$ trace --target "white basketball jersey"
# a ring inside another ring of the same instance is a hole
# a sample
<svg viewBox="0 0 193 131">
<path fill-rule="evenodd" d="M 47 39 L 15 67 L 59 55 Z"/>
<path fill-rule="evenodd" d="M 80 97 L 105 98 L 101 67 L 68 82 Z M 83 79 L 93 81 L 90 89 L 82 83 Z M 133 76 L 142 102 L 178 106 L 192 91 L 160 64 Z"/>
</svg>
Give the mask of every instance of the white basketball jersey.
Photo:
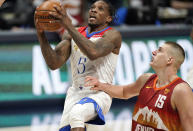
<svg viewBox="0 0 193 131">
<path fill-rule="evenodd" d="M 102 91 L 96 91 L 90 90 L 90 87 L 84 87 L 85 81 L 85 77 L 88 76 L 92 76 L 96 77 L 102 82 L 108 83 L 112 83 L 115 69 L 117 61 L 118 55 L 111 53 L 103 57 L 101 57 L 95 60 L 90 60 L 87 56 L 82 53 L 74 41 L 72 39 L 71 46 L 71 54 L 70 58 L 72 75 L 72 86 L 68 89 L 64 107 L 64 109 L 61 121 L 60 128 L 65 127 L 63 126 L 69 125 L 69 120 L 68 113 L 72 110 L 73 106 L 77 103 L 83 98 L 88 97 L 94 100 L 99 106 L 102 110 L 103 114 L 106 114 L 109 110 L 112 102 L 112 98 L 106 93 Z M 106 31 L 112 28 L 108 27 L 100 31 L 89 34 L 86 27 L 82 27 L 77 30 L 81 33 L 81 34 L 89 39 L 94 42 L 95 41 L 101 38 L 105 31 Z"/>
<path fill-rule="evenodd" d="M 71 54 L 70 58 L 72 75 L 72 86 L 76 88 L 79 88 L 83 90 L 90 90 L 86 87 L 84 87 L 85 82 L 84 81 L 85 77 L 88 76 L 93 76 L 98 78 L 101 82 L 108 83 L 112 83 L 115 69 L 117 62 L 118 55 L 111 52 L 111 53 L 103 57 L 101 57 L 95 60 L 90 60 L 87 56 L 83 54 L 74 41 L 72 39 L 71 48 Z M 104 30 L 98 32 L 94 32 L 94 35 L 91 34 L 91 37 L 89 38 L 88 39 L 94 42 L 101 38 L 105 31 L 109 30 L 110 27 L 109 27 Z M 82 27 L 81 30 L 79 30 L 80 33 L 86 36 L 86 27 Z"/>
</svg>

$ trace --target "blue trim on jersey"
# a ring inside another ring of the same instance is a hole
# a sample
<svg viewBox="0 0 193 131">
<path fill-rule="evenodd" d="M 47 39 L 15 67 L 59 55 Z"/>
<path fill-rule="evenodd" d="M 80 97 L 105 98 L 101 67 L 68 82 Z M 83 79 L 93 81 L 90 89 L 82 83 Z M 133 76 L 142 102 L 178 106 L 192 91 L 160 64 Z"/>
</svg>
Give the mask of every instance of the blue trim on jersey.
<svg viewBox="0 0 193 131">
<path fill-rule="evenodd" d="M 71 130 L 71 126 L 69 125 L 68 125 L 60 129 L 58 130 L 60 131 L 70 131 Z M 86 131 L 86 127 L 85 126 L 85 131 Z"/>
<path fill-rule="evenodd" d="M 87 122 L 84 123 L 99 125 L 104 125 L 105 123 L 104 115 L 103 115 L 101 107 L 96 103 L 97 102 L 92 99 L 88 97 L 84 97 L 86 98 L 82 98 L 78 103 L 75 104 L 79 104 L 92 103 L 94 104 L 94 107 L 97 113 L 98 114 L 96 118 Z M 70 131 L 71 130 L 71 126 L 70 125 L 66 125 L 68 126 L 65 126 L 58 131 Z M 85 131 L 86 131 L 86 127 L 85 126 Z"/>
<path fill-rule="evenodd" d="M 69 125 L 65 126 L 62 128 L 58 130 L 60 131 L 70 131 L 71 130 L 71 126 Z"/>
<path fill-rule="evenodd" d="M 76 104 L 78 104 L 93 103 L 94 105 L 94 107 L 97 113 L 98 114 L 96 118 L 87 122 L 84 123 L 99 125 L 104 125 L 105 123 L 105 121 L 103 113 L 101 107 L 96 103 L 97 102 L 92 99 L 88 97 L 86 97 L 82 99 Z"/>
<path fill-rule="evenodd" d="M 89 35 L 88 30 L 88 26 L 86 29 L 86 37 L 89 38 L 98 33 L 100 33 L 108 29 L 109 28 L 111 28 L 109 26 L 104 29 L 100 31 L 90 33 Z"/>
</svg>

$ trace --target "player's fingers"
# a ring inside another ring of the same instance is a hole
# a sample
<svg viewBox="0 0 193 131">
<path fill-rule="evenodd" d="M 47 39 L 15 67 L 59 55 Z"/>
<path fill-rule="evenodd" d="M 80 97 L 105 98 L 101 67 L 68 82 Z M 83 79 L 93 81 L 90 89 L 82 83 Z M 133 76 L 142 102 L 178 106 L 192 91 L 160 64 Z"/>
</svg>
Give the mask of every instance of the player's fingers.
<svg viewBox="0 0 193 131">
<path fill-rule="evenodd" d="M 38 20 L 36 16 L 37 12 L 36 10 L 34 13 L 34 23 L 37 24 Z"/>
<path fill-rule="evenodd" d="M 101 89 L 97 87 L 91 87 L 90 90 L 97 90 L 97 91 Z"/>
<path fill-rule="evenodd" d="M 95 86 L 95 83 L 93 81 L 89 81 L 84 84 L 86 87 L 91 86 Z"/>
<path fill-rule="evenodd" d="M 34 17 L 34 22 L 36 27 L 38 27 L 38 19 Z"/>
<path fill-rule="evenodd" d="M 96 90 L 96 88 L 95 87 L 91 87 L 90 90 Z"/>
<path fill-rule="evenodd" d="M 56 12 L 49 12 L 49 16 L 50 15 L 56 18 L 57 19 L 62 19 L 62 16 Z"/>
<path fill-rule="evenodd" d="M 62 10 L 61 6 L 58 6 L 54 5 L 53 7 L 56 11 L 57 12 L 61 14 L 62 12 Z"/>
<path fill-rule="evenodd" d="M 67 12 L 65 7 L 63 7 L 65 6 L 61 7 L 61 10 L 64 15 L 67 15 Z"/>
<path fill-rule="evenodd" d="M 85 82 L 87 82 L 93 79 L 93 77 L 91 76 L 86 76 L 85 78 Z"/>
<path fill-rule="evenodd" d="M 85 86 L 98 86 L 98 82 L 94 80 L 90 81 L 89 81 L 85 83 Z"/>
</svg>

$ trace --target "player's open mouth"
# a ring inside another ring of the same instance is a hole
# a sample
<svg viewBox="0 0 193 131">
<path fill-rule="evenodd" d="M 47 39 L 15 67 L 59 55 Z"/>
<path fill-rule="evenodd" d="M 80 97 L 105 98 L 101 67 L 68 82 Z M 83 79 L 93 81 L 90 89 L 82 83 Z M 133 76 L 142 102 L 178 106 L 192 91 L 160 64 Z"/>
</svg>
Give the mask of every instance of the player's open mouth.
<svg viewBox="0 0 193 131">
<path fill-rule="evenodd" d="M 94 16 L 90 16 L 89 19 L 91 20 L 95 20 L 97 18 Z"/>
</svg>

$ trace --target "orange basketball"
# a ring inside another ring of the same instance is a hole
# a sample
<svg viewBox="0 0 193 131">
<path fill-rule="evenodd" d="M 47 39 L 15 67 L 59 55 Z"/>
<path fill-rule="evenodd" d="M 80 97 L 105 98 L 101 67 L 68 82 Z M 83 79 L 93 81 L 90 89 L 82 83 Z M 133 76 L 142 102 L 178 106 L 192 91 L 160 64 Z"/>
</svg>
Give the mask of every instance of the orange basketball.
<svg viewBox="0 0 193 131">
<path fill-rule="evenodd" d="M 60 4 L 61 3 L 55 0 L 49 0 L 44 2 L 40 5 L 40 6 L 36 8 L 35 15 L 34 14 L 35 19 L 38 19 L 38 23 L 40 27 L 44 30 L 49 31 L 51 32 L 56 31 L 61 28 L 61 24 L 60 24 L 58 19 L 50 15 L 49 16 L 49 12 L 55 12 L 54 5 L 59 6 Z"/>
</svg>

